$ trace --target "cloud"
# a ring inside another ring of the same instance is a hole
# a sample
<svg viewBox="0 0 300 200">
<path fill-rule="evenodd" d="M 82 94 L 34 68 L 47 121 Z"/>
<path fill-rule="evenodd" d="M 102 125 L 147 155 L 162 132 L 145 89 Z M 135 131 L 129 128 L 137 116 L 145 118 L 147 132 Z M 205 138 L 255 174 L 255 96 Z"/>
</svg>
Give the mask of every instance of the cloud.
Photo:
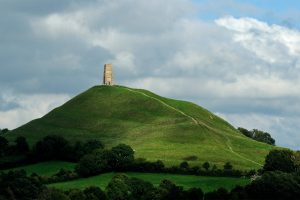
<svg viewBox="0 0 300 200">
<path fill-rule="evenodd" d="M 292 65 L 295 61 L 298 67 L 300 51 L 300 32 L 296 30 L 291 29 L 277 25 L 268 25 L 267 23 L 259 21 L 255 19 L 249 18 L 245 18 L 237 19 L 233 17 L 227 17 L 216 20 L 217 24 L 226 28 L 230 30 L 234 31 L 234 41 L 235 41 L 251 52 L 257 55 L 257 57 L 271 64 L 283 64 Z"/>
<path fill-rule="evenodd" d="M 1 105 L 7 105 L 10 107 L 7 109 L 0 109 L 0 122 L 1 128 L 7 128 L 12 129 L 17 127 L 34 119 L 39 118 L 46 114 L 51 110 L 61 105 L 65 102 L 70 99 L 70 96 L 68 95 L 41 94 L 35 95 L 16 95 L 11 93 L 9 94 L 2 94 L 0 101 Z"/>
<path fill-rule="evenodd" d="M 279 145 L 295 149 L 299 149 L 300 138 L 299 137 L 299 132 L 295 131 L 295 129 L 299 130 L 300 126 L 298 122 L 300 120 L 299 116 L 297 117 L 291 117 L 273 116 L 262 114 L 251 113 L 243 114 L 226 114 L 218 113 L 218 115 L 231 122 L 235 124 L 239 124 L 239 127 L 243 127 L 250 130 L 254 128 L 267 131 L 272 134 L 272 137 L 276 140 L 276 144 Z"/>
<path fill-rule="evenodd" d="M 115 83 L 151 90 L 165 96 L 193 101 L 215 112 L 221 113 L 237 126 L 244 124 L 248 126 L 255 125 L 254 121 L 261 119 L 253 116 L 259 116 L 270 122 L 280 119 L 281 124 L 286 123 L 285 119 L 298 119 L 300 115 L 298 103 L 300 99 L 300 72 L 300 34 L 298 30 L 264 22 L 252 17 L 239 17 L 225 16 L 212 21 L 199 18 L 199 13 L 206 9 L 221 10 L 223 6 L 215 7 L 213 3 L 202 4 L 187 0 L 147 1 L 126 0 L 122 1 L 92 0 L 84 3 L 72 0 L 61 3 L 47 1 L 48 8 L 41 10 L 34 9 L 34 5 L 42 6 L 36 1 L 32 0 L 26 5 L 13 0 L 1 10 L 11 10 L 5 16 L 10 23 L 1 21 L 0 56 L 1 62 L 0 87 L 2 91 L 11 90 L 13 94 L 44 95 L 63 95 L 72 96 L 92 86 L 101 82 L 103 63 L 114 63 Z M 22 113 L 18 119 L 18 113 L 32 112 L 30 106 L 19 106 L 20 101 L 8 101 L 0 106 L 2 115 L 16 117 L 17 120 L 1 121 L 0 126 L 17 126 L 30 120 Z M 279 125 L 272 129 L 266 124 L 261 124 L 261 129 L 271 130 L 278 138 L 279 144 L 294 145 L 287 142 L 298 136 L 296 120 L 289 120 L 291 129 L 285 135 Z M 239 10 L 251 15 L 260 10 L 249 4 L 244 4 L 229 0 L 224 0 L 220 5 L 229 4 L 234 13 Z M 32 118 L 42 115 L 53 107 L 40 104 L 41 114 L 36 109 Z M 244 121 L 237 120 L 242 116 Z M 29 98 L 27 102 L 35 100 Z M 228 14 L 226 11 L 219 14 Z M 281 137 L 284 142 L 280 143 Z"/>
</svg>

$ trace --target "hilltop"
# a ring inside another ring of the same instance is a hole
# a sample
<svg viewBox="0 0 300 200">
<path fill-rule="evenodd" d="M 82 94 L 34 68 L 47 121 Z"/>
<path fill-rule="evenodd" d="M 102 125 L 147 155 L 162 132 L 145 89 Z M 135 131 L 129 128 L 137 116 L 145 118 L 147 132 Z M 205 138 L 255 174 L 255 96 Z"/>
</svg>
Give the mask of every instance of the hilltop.
<svg viewBox="0 0 300 200">
<path fill-rule="evenodd" d="M 12 131 L 8 136 L 9 140 L 21 135 L 26 137 L 31 144 L 45 136 L 51 134 L 55 134 L 63 136 L 72 141 L 94 139 L 99 139 L 108 147 L 123 143 L 131 145 L 135 151 L 136 157 L 145 158 L 149 160 L 155 160 L 159 159 L 163 161 L 168 165 L 178 164 L 186 159 L 193 158 L 190 162 L 191 165 L 199 165 L 206 161 L 216 164 L 220 166 L 229 161 L 236 167 L 242 169 L 259 168 L 263 163 L 265 156 L 273 146 L 258 142 L 250 139 L 241 134 L 234 127 L 224 120 L 205 109 L 193 103 L 166 98 L 157 95 L 146 90 L 136 89 L 120 86 L 95 86 L 75 97 L 61 106 L 53 110 L 42 118 L 34 120 Z"/>
</svg>

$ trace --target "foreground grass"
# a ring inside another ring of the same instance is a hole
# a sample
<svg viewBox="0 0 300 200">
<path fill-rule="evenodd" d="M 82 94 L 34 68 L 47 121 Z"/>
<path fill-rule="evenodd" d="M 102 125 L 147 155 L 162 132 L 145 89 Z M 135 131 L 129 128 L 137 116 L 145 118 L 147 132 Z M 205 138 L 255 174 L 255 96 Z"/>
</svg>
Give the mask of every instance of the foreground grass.
<svg viewBox="0 0 300 200">
<path fill-rule="evenodd" d="M 31 173 L 35 173 L 41 176 L 50 176 L 58 172 L 61 168 L 69 170 L 74 170 L 74 168 L 76 164 L 74 163 L 59 161 L 47 161 L 49 162 L 45 162 L 29 165 L 24 166 L 10 169 L 4 171 L 15 170 L 19 170 L 23 169 L 24 170 L 30 175 Z"/>
<path fill-rule="evenodd" d="M 166 174 L 156 173 L 143 173 L 127 172 L 127 176 L 139 178 L 150 182 L 156 186 L 158 186 L 162 179 L 166 179 L 170 180 L 176 184 L 182 186 L 186 189 L 193 187 L 199 187 L 205 192 L 211 191 L 219 188 L 223 187 L 229 190 L 233 189 L 235 186 L 240 185 L 242 186 L 250 183 L 250 179 L 241 178 L 219 177 L 207 177 L 203 176 L 183 175 Z M 107 173 L 101 175 L 64 182 L 60 183 L 50 184 L 47 186 L 65 190 L 75 188 L 82 189 L 89 186 L 97 186 L 104 189 L 112 178 L 117 173 Z"/>
</svg>

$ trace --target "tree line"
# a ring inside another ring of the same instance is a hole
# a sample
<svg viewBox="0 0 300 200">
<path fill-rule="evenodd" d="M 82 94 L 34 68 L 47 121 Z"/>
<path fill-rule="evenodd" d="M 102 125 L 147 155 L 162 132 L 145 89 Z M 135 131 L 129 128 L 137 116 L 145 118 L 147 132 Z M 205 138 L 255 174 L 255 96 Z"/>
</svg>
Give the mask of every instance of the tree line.
<svg viewBox="0 0 300 200">
<path fill-rule="evenodd" d="M 248 137 L 254 140 L 268 144 L 273 145 L 275 145 L 275 139 L 273 139 L 269 133 L 256 129 L 250 130 L 244 129 L 246 128 L 238 127 L 239 132 Z"/>
<path fill-rule="evenodd" d="M 223 168 L 219 168 L 215 165 L 205 162 L 200 166 L 190 166 L 188 162 L 184 161 L 177 166 L 166 167 L 161 160 L 153 161 L 148 161 L 143 158 L 135 158 L 133 149 L 128 145 L 124 144 L 120 144 L 110 149 L 104 148 L 103 142 L 96 140 L 90 140 L 83 142 L 76 142 L 72 144 L 63 137 L 55 135 L 49 135 L 36 142 L 30 150 L 28 143 L 24 137 L 18 137 L 13 144 L 8 145 L 8 141 L 4 138 L 0 136 L 0 140 L 4 145 L 1 146 L 4 158 L 6 156 L 10 157 L 14 155 L 20 157 L 20 153 L 23 159 L 21 163 L 19 161 L 7 163 L 2 163 L 0 158 L 0 166 L 2 169 L 16 167 L 26 164 L 35 163 L 43 161 L 56 160 L 69 161 L 78 163 L 74 171 L 62 170 L 57 174 L 50 177 L 43 177 L 44 183 L 56 182 L 74 179 L 80 177 L 85 177 L 113 171 L 118 172 L 126 171 L 141 172 L 169 173 L 178 174 L 202 175 L 209 176 L 229 176 L 233 177 L 250 176 L 256 173 L 254 170 L 248 171 L 235 170 L 230 162 L 225 163 Z M 13 151 L 8 149 L 16 149 Z"/>
<path fill-rule="evenodd" d="M 168 180 L 162 180 L 158 186 L 155 186 L 151 183 L 137 178 L 129 177 L 124 174 L 118 174 L 113 177 L 104 190 L 98 187 L 88 187 L 81 190 L 75 189 L 65 191 L 57 189 L 49 188 L 35 175 L 27 176 L 25 171 L 12 171 L 0 174 L 0 200 L 7 200 L 20 199 L 29 200 L 33 199 L 44 200 L 97 200 L 171 200 L 243 200 L 266 199 L 279 200 L 284 199 L 295 200 L 299 198 L 300 192 L 299 153 L 283 149 L 278 150 L 272 150 L 267 156 L 263 167 L 260 174 L 257 174 L 249 185 L 243 186 L 236 186 L 233 190 L 229 191 L 224 188 L 220 188 L 216 190 L 204 193 L 201 188 L 195 188 L 185 189 Z"/>
</svg>

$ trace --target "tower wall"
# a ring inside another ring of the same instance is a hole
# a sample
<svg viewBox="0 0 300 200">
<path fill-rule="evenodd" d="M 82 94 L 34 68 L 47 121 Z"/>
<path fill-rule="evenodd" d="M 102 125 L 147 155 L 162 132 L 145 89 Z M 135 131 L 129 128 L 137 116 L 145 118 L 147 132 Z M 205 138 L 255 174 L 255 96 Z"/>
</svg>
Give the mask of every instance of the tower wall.
<svg viewBox="0 0 300 200">
<path fill-rule="evenodd" d="M 103 82 L 104 85 L 113 85 L 113 81 L 112 70 L 112 64 L 105 64 L 104 67 Z"/>
</svg>

